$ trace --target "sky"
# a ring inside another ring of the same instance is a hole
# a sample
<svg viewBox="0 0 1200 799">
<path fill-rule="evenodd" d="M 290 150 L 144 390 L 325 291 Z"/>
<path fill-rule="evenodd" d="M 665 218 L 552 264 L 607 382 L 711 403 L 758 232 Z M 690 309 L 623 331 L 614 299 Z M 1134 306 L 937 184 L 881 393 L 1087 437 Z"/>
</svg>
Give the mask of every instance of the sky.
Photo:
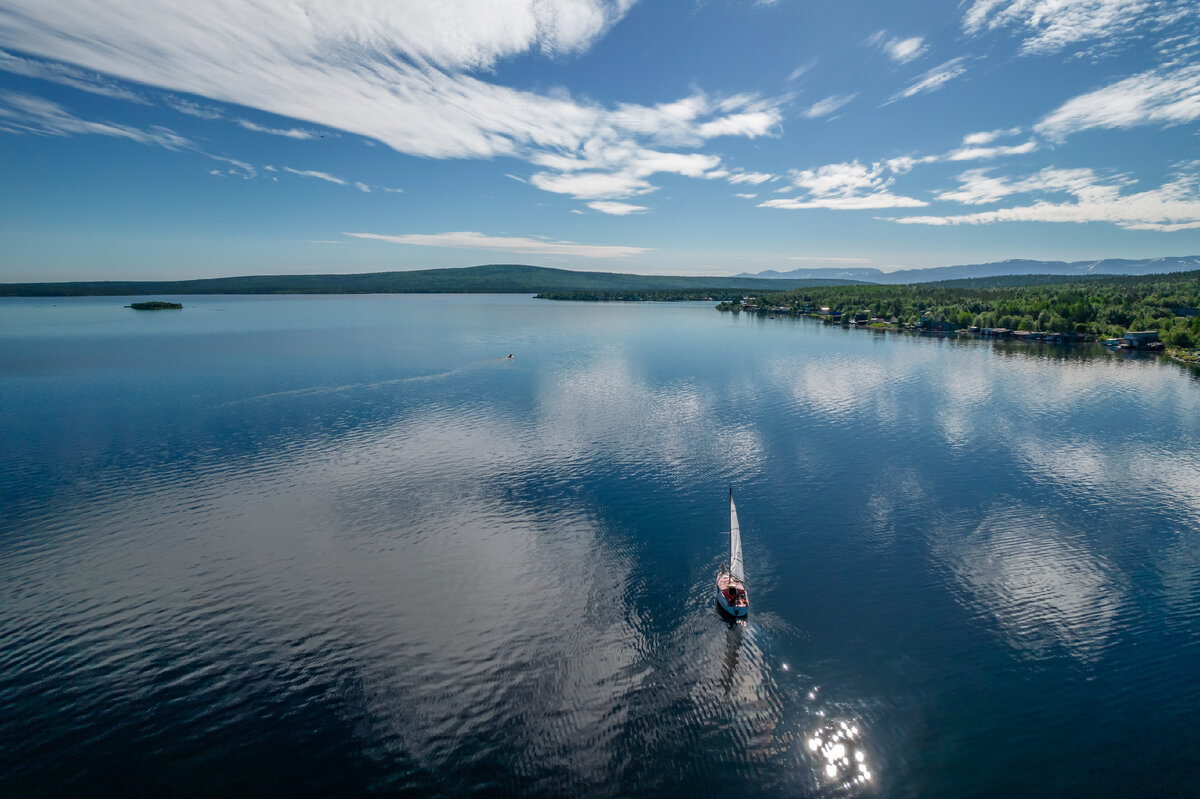
<svg viewBox="0 0 1200 799">
<path fill-rule="evenodd" d="M 1071 260 L 1200 255 L 1200 6 L 1193 0 L 641 0 L 0 0 L 0 282 L 211 277 L 254 274 L 346 273 L 512 263 L 626 273 L 710 275 L 820 267 L 919 268 L 1020 258 Z"/>
</svg>

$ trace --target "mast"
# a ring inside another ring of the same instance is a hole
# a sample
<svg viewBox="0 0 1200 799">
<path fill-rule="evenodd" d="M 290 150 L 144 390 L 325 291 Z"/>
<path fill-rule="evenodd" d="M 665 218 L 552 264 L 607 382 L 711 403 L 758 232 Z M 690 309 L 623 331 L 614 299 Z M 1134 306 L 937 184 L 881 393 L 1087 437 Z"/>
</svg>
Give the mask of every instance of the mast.
<svg viewBox="0 0 1200 799">
<path fill-rule="evenodd" d="M 730 488 L 730 545 L 731 549 L 730 556 L 730 576 L 741 583 L 745 580 L 743 568 L 742 548 L 739 523 L 732 494 L 732 488 Z"/>
</svg>

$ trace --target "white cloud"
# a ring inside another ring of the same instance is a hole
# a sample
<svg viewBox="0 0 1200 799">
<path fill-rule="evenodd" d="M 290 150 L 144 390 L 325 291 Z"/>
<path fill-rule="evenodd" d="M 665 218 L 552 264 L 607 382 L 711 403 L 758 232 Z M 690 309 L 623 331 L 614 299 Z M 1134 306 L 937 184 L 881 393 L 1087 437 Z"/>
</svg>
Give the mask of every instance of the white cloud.
<svg viewBox="0 0 1200 799">
<path fill-rule="evenodd" d="M 1145 25 L 1168 19 L 1181 10 L 1186 11 L 1187 3 L 1171 0 L 974 0 L 963 16 L 963 29 L 971 35 L 986 30 L 1014 28 L 1026 34 L 1021 50 L 1027 54 L 1044 54 L 1058 51 L 1070 45 L 1091 40 L 1108 41 L 1125 37 Z"/>
<path fill-rule="evenodd" d="M 57 103 L 17 92 L 0 91 L 0 120 L 7 123 L 5 129 L 12 133 L 58 136 L 99 135 L 130 140 L 145 145 L 156 146 L 175 151 L 185 151 L 231 165 L 226 171 L 210 170 L 210 174 L 238 176 L 247 179 L 255 177 L 257 172 L 253 165 L 240 160 L 205 152 L 189 139 L 165 127 L 156 126 L 146 129 L 100 121 L 84 119 L 72 114 Z M 273 167 L 267 165 L 266 170 L 274 171 Z"/>
<path fill-rule="evenodd" d="M 829 115 L 835 112 L 855 99 L 857 94 L 850 95 L 830 96 L 825 98 L 815 103 L 804 111 L 804 116 L 808 118 L 817 118 Z"/>
<path fill-rule="evenodd" d="M 1056 140 L 1089 128 L 1124 128 L 1152 124 L 1168 126 L 1190 122 L 1200 118 L 1200 65 L 1191 65 L 1148 71 L 1122 80 L 1108 86 L 1071 99 L 1042 119 L 1034 128 L 1038 133 Z"/>
<path fill-rule="evenodd" d="M 644 206 L 640 206 L 621 202 L 611 201 L 596 201 L 588 203 L 588 207 L 594 210 L 605 214 L 621 216 L 625 215 L 642 213 L 648 209 Z"/>
<path fill-rule="evenodd" d="M 381 186 L 376 186 L 380 190 L 389 193 L 401 193 L 405 192 L 403 188 L 397 188 Z"/>
<path fill-rule="evenodd" d="M 940 158 L 937 156 L 923 156 L 919 157 L 909 156 L 898 156 L 885 161 L 886 166 L 895 174 L 904 174 L 911 171 L 916 166 L 922 164 L 936 162 Z"/>
<path fill-rule="evenodd" d="M 723 136 L 741 136 L 752 138 L 768 135 L 779 122 L 779 114 L 773 110 L 767 111 L 753 111 L 727 116 L 701 124 L 697 130 L 698 135 L 705 139 Z"/>
<path fill-rule="evenodd" d="M 1089 170 L 1046 170 L 1022 181 L 991 180 L 984 175 L 966 173 L 963 191 L 947 193 L 946 199 L 956 199 L 961 202 L 989 202 L 1019 191 L 1049 190 L 1073 195 L 1073 201 L 1059 202 L 1039 200 L 1029 205 L 963 215 L 902 217 L 891 220 L 903 224 L 946 225 L 978 225 L 1002 222 L 1029 222 L 1110 223 L 1126 229 L 1168 232 L 1200 228 L 1200 161 L 1182 167 L 1173 180 L 1157 188 L 1123 195 L 1120 190 L 1131 182 L 1121 177 L 1102 184 Z"/>
<path fill-rule="evenodd" d="M 247 179 L 255 177 L 258 173 L 252 165 L 241 160 L 208 154 L 206 154 L 209 158 L 229 164 L 234 168 L 229 170 L 229 174 L 234 174 Z M 265 167 L 269 170 L 274 171 L 272 167 Z"/>
<path fill-rule="evenodd" d="M 950 81 L 962 75 L 967 70 L 964 64 L 965 58 L 961 57 L 953 59 L 935 67 L 920 76 L 910 85 L 890 98 L 886 104 L 921 94 L 929 93 L 937 90 Z"/>
<path fill-rule="evenodd" d="M 807 199 L 801 198 L 767 200 L 759 204 L 759 207 L 775 208 L 789 210 L 827 209 L 842 210 L 864 210 L 903 207 L 921 207 L 927 205 L 925 202 L 907 197 L 894 195 L 886 190 L 869 194 L 839 197 Z"/>
<path fill-rule="evenodd" d="M 1033 152 L 1038 146 L 1034 140 L 1015 145 L 980 146 L 1004 135 L 1014 135 L 1020 132 L 1020 128 L 972 133 L 963 138 L 964 143 L 976 142 L 974 146 L 967 145 L 942 154 L 921 156 L 909 155 L 898 156 L 866 166 L 858 161 L 827 165 L 814 170 L 791 170 L 792 183 L 775 191 L 785 193 L 800 189 L 808 195 L 760 202 L 760 207 L 792 209 L 824 208 L 861 209 L 899 207 L 921 207 L 929 204 L 925 201 L 893 193 L 891 189 L 895 176 L 909 173 L 917 166 L 931 163 L 994 159 L 998 157 Z M 939 199 L 956 199 L 956 192 L 945 192 Z M 986 170 L 975 170 L 964 175 L 985 175 Z"/>
<path fill-rule="evenodd" d="M 1019 135 L 1021 132 L 1021 128 L 1015 127 L 1010 129 L 999 129 L 988 131 L 981 131 L 965 135 L 962 140 L 963 145 L 970 146 L 980 146 L 989 144 L 997 139 L 1002 137 Z"/>
<path fill-rule="evenodd" d="M 982 146 L 967 146 L 952 151 L 944 156 L 945 160 L 954 161 L 977 160 L 987 160 L 1003 156 L 1025 154 L 1035 151 L 1038 143 L 1032 139 L 1018 145 L 1010 145 L 986 147 Z"/>
<path fill-rule="evenodd" d="M 753 199 L 759 196 L 755 193 L 736 193 L 735 196 L 740 198 L 747 199 Z"/>
<path fill-rule="evenodd" d="M 591 172 L 556 174 L 544 172 L 534 174 L 530 180 L 531 184 L 540 189 L 550 192 L 570 195 L 580 199 L 597 199 L 609 197 L 629 197 L 653 192 L 656 188 L 643 178 L 625 173 L 612 173 Z"/>
<path fill-rule="evenodd" d="M 238 119 L 234 121 L 241 127 L 247 130 L 300 140 L 310 140 L 315 139 L 322 135 L 316 131 L 309 129 L 293 128 L 283 129 L 264 126 L 245 119 Z"/>
<path fill-rule="evenodd" d="M 817 64 L 817 60 L 815 57 L 810 59 L 793 70 L 788 76 L 786 80 L 788 82 L 792 82 L 798 79 L 811 70 Z"/>
<path fill-rule="evenodd" d="M 0 49 L 0 70 L 11 73 L 48 81 L 91 93 L 140 104 L 148 104 L 148 100 L 126 87 L 118 85 L 102 76 L 70 65 L 22 58 L 4 51 Z"/>
<path fill-rule="evenodd" d="M 920 207 L 928 204 L 918 199 L 893 194 L 890 189 L 895 178 L 885 177 L 886 164 L 876 163 L 868 166 L 855 162 L 825 165 L 815 170 L 793 170 L 790 174 L 792 182 L 789 188 L 806 192 L 805 196 L 767 200 L 759 204 L 759 207 L 787 209 L 872 209 L 898 207 Z"/>
<path fill-rule="evenodd" d="M 357 189 L 365 193 L 371 193 L 371 188 L 367 185 L 361 182 L 355 181 L 352 185 Z"/>
<path fill-rule="evenodd" d="M 928 49 L 922 36 L 904 38 L 894 37 L 888 38 L 886 29 L 877 32 L 868 38 L 868 43 L 879 48 L 894 61 L 901 64 L 906 64 L 922 56 Z"/>
<path fill-rule="evenodd" d="M 303 5 L 237 0 L 108 0 L 102 8 L 92 0 L 0 0 L 0 44 L 141 84 L 186 93 L 357 134 L 407 154 L 437 158 L 535 157 L 553 155 L 590 163 L 598 151 L 609 153 L 593 170 L 609 173 L 615 198 L 651 190 L 646 166 L 617 158 L 622 150 L 636 159 L 641 151 L 699 147 L 715 136 L 774 136 L 780 124 L 782 99 L 766 100 L 748 94 L 714 98 L 701 93 L 651 107 L 628 104 L 611 107 L 573 99 L 560 89 L 543 94 L 492 84 L 478 77 L 504 59 L 535 51 L 551 58 L 584 51 L 624 15 L 634 0 L 443 0 L 433 3 L 380 0 L 308 0 Z M 584 186 L 580 199 L 599 199 L 599 180 L 543 175 L 535 184 L 570 193 L 569 185 Z M 693 177 L 705 173 L 675 168 L 663 170 Z"/>
<path fill-rule="evenodd" d="M 734 184 L 748 183 L 754 185 L 758 185 L 775 179 L 775 176 L 769 173 L 754 172 L 750 173 L 738 172 L 729 175 L 727 178 L 728 182 Z"/>
<path fill-rule="evenodd" d="M 285 166 L 282 170 L 299 176 L 310 177 L 340 185 L 347 185 L 347 181 L 324 172 L 312 170 L 299 170 Z"/>
<path fill-rule="evenodd" d="M 60 105 L 52 101 L 17 92 L 0 91 L 0 120 L 4 120 L 11 131 L 55 136 L 100 135 L 126 139 L 144 144 L 160 146 L 171 150 L 194 149 L 194 144 L 188 139 L 165 127 L 155 126 L 148 129 L 83 119 L 72 114 Z"/>
<path fill-rule="evenodd" d="M 532 185 L 545 191 L 569 195 L 586 200 L 625 198 L 649 193 L 657 189 L 646 179 L 655 174 L 670 173 L 696 178 L 711 177 L 710 172 L 720 164 L 719 156 L 696 153 L 672 153 L 640 148 L 626 144 L 612 144 L 605 142 L 593 142 L 584 146 L 581 158 L 551 154 L 539 154 L 533 158 L 534 163 L 552 170 L 536 173 L 529 179 Z"/>
<path fill-rule="evenodd" d="M 451 232 L 439 234 L 386 235 L 367 233 L 345 233 L 345 235 L 357 238 L 387 241 L 392 243 L 436 247 L 505 251 L 514 253 L 595 258 L 627 257 L 640 254 L 652 248 L 647 248 L 612 245 L 590 245 L 536 238 L 488 236 L 477 232 Z"/>
<path fill-rule="evenodd" d="M 222 119 L 224 115 L 221 111 L 210 106 L 204 106 L 183 98 L 168 96 L 165 101 L 168 106 L 181 113 L 198 118 L 210 120 Z"/>
</svg>

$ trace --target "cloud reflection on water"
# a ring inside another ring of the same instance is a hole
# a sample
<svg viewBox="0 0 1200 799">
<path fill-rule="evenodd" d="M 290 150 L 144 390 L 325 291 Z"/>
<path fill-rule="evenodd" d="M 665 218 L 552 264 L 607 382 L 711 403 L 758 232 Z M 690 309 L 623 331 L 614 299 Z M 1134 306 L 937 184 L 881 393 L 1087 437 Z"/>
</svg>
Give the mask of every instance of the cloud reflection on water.
<svg viewBox="0 0 1200 799">
<path fill-rule="evenodd" d="M 1015 500 L 994 507 L 973 530 L 965 534 L 950 532 L 934 539 L 933 552 L 949 568 L 974 605 L 995 619 L 1009 644 L 1018 651 L 1038 659 L 1060 649 L 1088 663 L 1100 656 L 1127 600 L 1124 578 L 1048 516 Z"/>
</svg>

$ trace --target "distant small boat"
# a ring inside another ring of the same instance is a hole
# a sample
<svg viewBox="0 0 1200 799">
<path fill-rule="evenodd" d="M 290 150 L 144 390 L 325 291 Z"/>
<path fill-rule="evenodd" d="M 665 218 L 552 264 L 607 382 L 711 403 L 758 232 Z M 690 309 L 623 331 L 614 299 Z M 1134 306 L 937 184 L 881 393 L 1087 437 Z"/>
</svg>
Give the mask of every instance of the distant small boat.
<svg viewBox="0 0 1200 799">
<path fill-rule="evenodd" d="M 748 613 L 748 597 L 745 586 L 740 528 L 731 487 L 730 492 L 730 561 L 728 566 L 722 564 L 717 575 L 717 603 L 722 610 L 735 617 L 745 617 Z"/>
</svg>

